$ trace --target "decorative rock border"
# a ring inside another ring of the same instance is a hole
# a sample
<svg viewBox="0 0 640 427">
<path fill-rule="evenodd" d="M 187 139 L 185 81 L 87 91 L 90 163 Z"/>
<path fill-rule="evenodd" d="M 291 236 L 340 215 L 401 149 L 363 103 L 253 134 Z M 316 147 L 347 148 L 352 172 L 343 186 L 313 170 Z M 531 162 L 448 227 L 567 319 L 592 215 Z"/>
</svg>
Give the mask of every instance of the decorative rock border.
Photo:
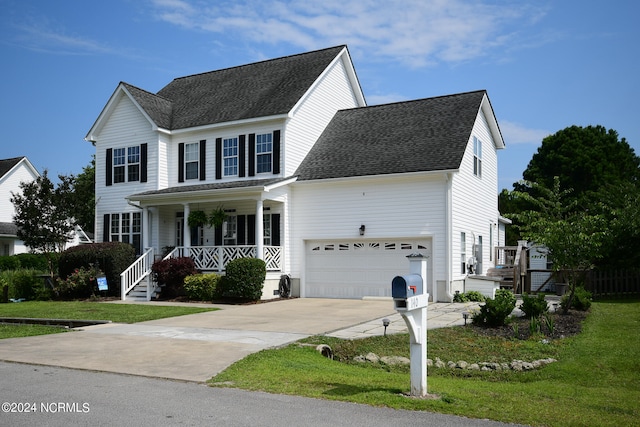
<svg viewBox="0 0 640 427">
<path fill-rule="evenodd" d="M 541 359 L 530 362 L 519 360 L 514 360 L 509 363 L 482 362 L 478 363 L 469 363 L 463 360 L 455 362 L 451 361 L 445 362 L 436 357 L 435 362 L 431 359 L 427 359 L 427 367 L 443 368 L 467 370 L 488 371 L 528 371 L 536 369 L 557 361 L 556 359 L 551 358 Z M 410 359 L 398 356 L 386 356 L 380 357 L 373 353 L 369 353 L 365 355 L 356 356 L 353 361 L 363 363 L 382 363 L 388 365 L 410 365 Z"/>
</svg>

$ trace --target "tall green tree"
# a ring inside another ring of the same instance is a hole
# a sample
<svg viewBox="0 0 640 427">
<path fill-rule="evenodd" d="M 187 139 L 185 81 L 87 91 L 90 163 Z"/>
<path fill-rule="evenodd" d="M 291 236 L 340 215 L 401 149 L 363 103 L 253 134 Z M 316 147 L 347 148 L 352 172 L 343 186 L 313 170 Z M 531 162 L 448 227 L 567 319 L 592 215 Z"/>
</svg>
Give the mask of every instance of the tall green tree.
<svg viewBox="0 0 640 427">
<path fill-rule="evenodd" d="M 605 256 L 607 237 L 607 221 L 601 209 L 578 212 L 575 208 L 577 201 L 571 197 L 572 189 L 560 190 L 560 177 L 555 177 L 551 188 L 527 181 L 520 182 L 521 187 L 534 191 L 514 191 L 512 196 L 530 205 L 534 208 L 512 216 L 519 221 L 520 232 L 525 239 L 541 246 L 541 251 L 547 255 L 553 262 L 554 271 L 562 272 L 569 284 L 569 303 L 563 309 L 566 314 L 571 305 L 578 285 L 583 283 L 587 271 L 594 267 L 598 261 Z"/>
<path fill-rule="evenodd" d="M 95 156 L 93 156 L 91 162 L 85 167 L 81 173 L 75 176 L 71 175 L 69 178 L 72 183 L 72 198 L 75 209 L 74 214 L 78 224 L 86 232 L 94 233 L 95 223 Z"/>
<path fill-rule="evenodd" d="M 75 221 L 73 213 L 72 192 L 72 180 L 64 176 L 59 176 L 60 182 L 56 187 L 48 176 L 48 172 L 46 169 L 43 174 L 33 181 L 20 183 L 20 193 L 12 193 L 11 201 L 15 208 L 14 222 L 18 228 L 17 236 L 34 252 L 40 252 L 46 255 L 49 266 L 50 273 L 53 277 L 54 271 L 53 258 L 52 253 L 64 250 L 65 245 L 73 236 Z"/>
</svg>

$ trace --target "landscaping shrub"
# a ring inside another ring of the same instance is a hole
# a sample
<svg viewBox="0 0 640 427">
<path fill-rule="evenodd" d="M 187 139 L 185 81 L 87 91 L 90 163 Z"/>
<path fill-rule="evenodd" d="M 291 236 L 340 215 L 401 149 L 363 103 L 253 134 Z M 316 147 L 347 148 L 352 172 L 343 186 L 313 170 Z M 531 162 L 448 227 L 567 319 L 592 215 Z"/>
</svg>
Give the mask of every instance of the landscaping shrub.
<svg viewBox="0 0 640 427">
<path fill-rule="evenodd" d="M 46 255 L 41 253 L 36 254 L 30 253 L 22 253 L 12 256 L 17 259 L 19 263 L 19 267 L 23 269 L 31 269 L 44 271 L 48 271 L 49 266 Z M 55 253 L 50 253 L 49 255 L 53 261 L 54 265 L 57 265 L 57 262 L 59 254 Z"/>
<path fill-rule="evenodd" d="M 184 295 L 185 291 L 184 286 L 184 281 L 186 277 L 197 273 L 193 260 L 189 257 L 180 257 L 176 258 L 171 258 L 164 260 L 157 261 L 153 264 L 152 269 L 155 279 L 162 287 L 162 298 L 173 298 L 180 295 Z"/>
<path fill-rule="evenodd" d="M 64 280 L 76 270 L 82 267 L 87 268 L 94 266 L 103 271 L 108 283 L 108 295 L 120 295 L 120 274 L 130 266 L 136 260 L 135 250 L 130 244 L 119 242 L 104 242 L 91 244 L 79 245 L 68 249 L 61 253 L 58 263 L 59 273 L 60 278 Z"/>
<path fill-rule="evenodd" d="M 214 273 L 208 274 L 199 274 L 187 276 L 184 280 L 184 289 L 187 296 L 192 300 L 207 301 L 212 301 L 218 297 L 218 284 L 221 276 Z"/>
<path fill-rule="evenodd" d="M 523 301 L 519 308 L 523 311 L 525 318 L 537 318 L 544 314 L 548 312 L 548 305 L 545 299 L 544 294 L 539 294 L 535 297 L 524 294 L 522 296 Z"/>
<path fill-rule="evenodd" d="M 87 298 L 91 296 L 95 296 L 97 289 L 97 277 L 101 276 L 104 274 L 99 268 L 91 266 L 93 267 L 81 267 L 75 270 L 65 279 L 57 279 L 54 289 L 54 294 L 61 299 L 68 299 Z"/>
<path fill-rule="evenodd" d="M 453 302 L 463 303 L 472 301 L 477 302 L 484 302 L 487 298 L 478 291 L 468 291 L 470 292 L 462 293 L 456 292 L 453 299 Z"/>
<path fill-rule="evenodd" d="M 256 301 L 262 297 L 262 291 L 266 274 L 266 265 L 264 261 L 256 258 L 241 258 L 229 262 L 226 266 L 226 274 L 222 282 L 222 292 L 223 296 L 227 297 L 245 299 Z"/>
<path fill-rule="evenodd" d="M 497 291 L 496 290 L 495 299 L 487 298 L 484 305 L 480 306 L 479 311 L 474 313 L 472 319 L 473 323 L 480 326 L 495 327 L 505 325 L 511 313 L 515 307 L 516 301 L 515 295 L 510 290 L 502 289 Z"/>
<path fill-rule="evenodd" d="M 20 268 L 20 263 L 19 259 L 15 256 L 11 256 L 7 255 L 5 256 L 0 256 L 0 271 L 16 270 Z"/>
<path fill-rule="evenodd" d="M 573 300 L 571 304 L 571 308 L 581 311 L 587 311 L 591 307 L 592 299 L 592 294 L 583 287 L 576 287 Z M 562 297 L 560 305 L 564 311 L 568 307 L 570 294 L 568 293 Z"/>
<path fill-rule="evenodd" d="M 43 271 L 31 269 L 18 269 L 0 272 L 0 292 L 5 285 L 8 285 L 8 298 L 18 299 L 22 298 L 26 300 L 42 299 L 47 294 L 43 292 L 44 288 L 44 284 L 43 280 L 39 275 L 43 274 Z"/>
</svg>

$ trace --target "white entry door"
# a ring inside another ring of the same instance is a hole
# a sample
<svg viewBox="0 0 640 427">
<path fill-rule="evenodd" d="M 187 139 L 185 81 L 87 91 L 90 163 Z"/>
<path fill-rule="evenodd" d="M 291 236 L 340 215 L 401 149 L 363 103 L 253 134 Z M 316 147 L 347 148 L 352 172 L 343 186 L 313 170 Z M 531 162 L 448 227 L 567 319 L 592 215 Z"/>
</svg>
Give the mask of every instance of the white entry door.
<svg viewBox="0 0 640 427">
<path fill-rule="evenodd" d="M 379 239 L 375 240 L 339 241 L 324 240 L 320 241 L 307 241 L 306 246 L 304 297 L 341 298 L 361 298 L 367 296 L 391 296 L 391 281 L 395 276 L 408 274 L 409 269 L 408 254 L 417 253 L 431 257 L 431 243 L 429 239 L 416 239 L 390 240 Z M 431 258 L 429 258 L 427 271 L 431 271 Z"/>
</svg>

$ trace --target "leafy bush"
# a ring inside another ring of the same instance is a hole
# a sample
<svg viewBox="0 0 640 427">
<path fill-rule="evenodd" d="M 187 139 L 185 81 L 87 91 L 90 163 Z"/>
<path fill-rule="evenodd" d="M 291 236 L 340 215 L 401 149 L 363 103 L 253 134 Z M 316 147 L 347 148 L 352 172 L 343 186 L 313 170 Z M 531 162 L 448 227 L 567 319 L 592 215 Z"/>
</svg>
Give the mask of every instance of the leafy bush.
<svg viewBox="0 0 640 427">
<path fill-rule="evenodd" d="M 571 304 L 571 308 L 581 311 L 586 311 L 590 308 L 592 301 L 592 294 L 588 291 L 582 287 L 576 287 L 573 300 Z M 560 305 L 564 311 L 569 304 L 569 300 L 570 294 L 568 293 L 562 297 Z"/>
<path fill-rule="evenodd" d="M 0 256 L 0 271 L 16 270 L 20 268 L 20 263 L 19 259 L 15 256 L 11 256 L 7 255 L 8 256 Z"/>
<path fill-rule="evenodd" d="M 266 265 L 264 261 L 256 258 L 241 258 L 229 262 L 226 266 L 226 274 L 222 282 L 222 294 L 226 297 L 246 299 L 256 301 L 262 297 L 262 291 L 266 274 Z"/>
<path fill-rule="evenodd" d="M 8 298 L 18 299 L 22 298 L 26 300 L 32 300 L 40 298 L 43 294 L 44 283 L 42 278 L 38 276 L 44 273 L 43 271 L 31 269 L 18 269 L 14 270 L 4 271 L 0 272 L 0 293 L 5 286 L 8 286 Z"/>
<path fill-rule="evenodd" d="M 47 271 L 49 267 L 48 265 L 47 256 L 44 254 L 21 253 L 13 256 L 19 261 L 19 267 L 23 269 L 31 269 L 38 270 Z M 57 262 L 58 253 L 52 253 L 48 255 L 52 258 L 55 266 Z"/>
<path fill-rule="evenodd" d="M 453 302 L 463 303 L 472 301 L 477 302 L 484 302 L 487 298 L 478 291 L 468 291 L 470 292 L 462 293 L 456 292 L 453 299 Z"/>
<path fill-rule="evenodd" d="M 108 295 L 119 295 L 120 291 L 120 274 L 130 266 L 136 260 L 135 250 L 130 244 L 119 242 L 104 242 L 91 244 L 79 245 L 68 249 L 61 253 L 58 263 L 59 273 L 60 278 L 65 279 L 77 269 L 82 267 L 87 268 L 94 266 L 104 271 L 109 286 Z"/>
<path fill-rule="evenodd" d="M 59 299 L 64 299 L 88 298 L 86 297 L 94 296 L 97 289 L 97 283 L 96 278 L 103 275 L 103 273 L 99 268 L 93 267 L 80 267 L 64 279 L 57 279 L 54 289 L 54 292 Z"/>
<path fill-rule="evenodd" d="M 487 298 L 484 305 L 480 306 L 480 310 L 473 314 L 473 323 L 480 326 L 494 327 L 504 325 L 515 307 L 516 301 L 515 295 L 510 290 L 502 289 L 497 291 L 496 290 L 495 299 Z"/>
<path fill-rule="evenodd" d="M 189 257 L 179 257 L 177 258 L 171 258 L 164 260 L 157 261 L 153 264 L 152 269 L 156 280 L 162 287 L 162 298 L 172 298 L 185 293 L 184 282 L 186 277 L 197 273 L 193 260 Z"/>
<path fill-rule="evenodd" d="M 535 297 L 524 294 L 522 296 L 523 301 L 519 308 L 523 311 L 525 318 L 537 318 L 544 314 L 548 312 L 548 305 L 545 299 L 544 294 L 539 294 Z"/>
<path fill-rule="evenodd" d="M 218 297 L 218 284 L 221 276 L 212 272 L 211 274 L 199 274 L 187 276 L 184 280 L 184 289 L 187 296 L 192 300 L 207 301 L 212 301 Z"/>
</svg>

